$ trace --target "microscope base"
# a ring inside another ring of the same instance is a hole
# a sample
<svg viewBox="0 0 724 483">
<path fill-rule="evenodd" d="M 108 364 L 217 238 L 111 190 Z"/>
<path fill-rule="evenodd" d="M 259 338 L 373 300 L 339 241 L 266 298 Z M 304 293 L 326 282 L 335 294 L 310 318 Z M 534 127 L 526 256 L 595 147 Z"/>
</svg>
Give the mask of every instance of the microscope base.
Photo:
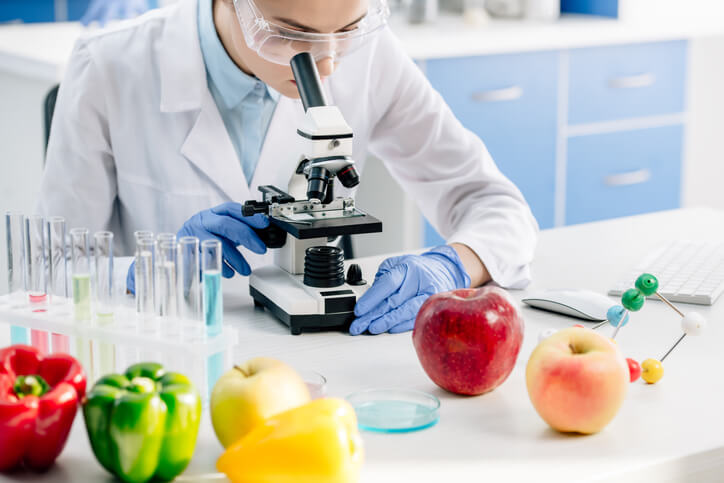
<svg viewBox="0 0 724 483">
<path fill-rule="evenodd" d="M 346 331 L 355 317 L 353 312 L 356 301 L 367 289 L 369 285 L 353 286 L 345 284 L 336 287 L 324 288 L 311 287 L 303 285 L 303 275 L 292 275 L 277 266 L 266 266 L 255 270 L 251 275 L 249 281 L 250 292 L 256 307 L 264 307 L 289 327 L 293 335 L 298 335 L 305 331 L 339 330 Z"/>
</svg>

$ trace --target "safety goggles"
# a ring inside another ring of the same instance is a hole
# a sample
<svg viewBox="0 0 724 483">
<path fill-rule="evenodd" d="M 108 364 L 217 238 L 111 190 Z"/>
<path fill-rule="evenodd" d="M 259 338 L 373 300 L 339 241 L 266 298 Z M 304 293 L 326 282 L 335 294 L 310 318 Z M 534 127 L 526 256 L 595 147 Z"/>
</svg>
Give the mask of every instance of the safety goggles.
<svg viewBox="0 0 724 483">
<path fill-rule="evenodd" d="M 375 32 L 381 29 L 386 23 L 390 13 L 386 0 L 369 0 L 368 9 L 364 17 L 348 31 L 331 33 L 317 33 L 300 31 L 278 25 L 265 19 L 253 0 L 234 0 L 235 9 L 247 46 L 267 61 L 283 65 L 289 65 L 291 58 L 301 52 L 310 52 L 316 61 L 326 58 L 335 60 L 356 50 Z"/>
</svg>

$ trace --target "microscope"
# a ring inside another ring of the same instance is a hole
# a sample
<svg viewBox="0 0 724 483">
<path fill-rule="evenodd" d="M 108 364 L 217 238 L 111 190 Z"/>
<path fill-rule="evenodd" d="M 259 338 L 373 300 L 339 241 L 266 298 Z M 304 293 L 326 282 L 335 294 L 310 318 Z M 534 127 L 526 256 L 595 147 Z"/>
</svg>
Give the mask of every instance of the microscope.
<svg viewBox="0 0 724 483">
<path fill-rule="evenodd" d="M 382 221 L 356 208 L 354 198 L 333 197 L 335 177 L 346 189 L 359 185 L 359 177 L 352 159 L 352 131 L 338 108 L 327 103 L 313 56 L 308 53 L 299 53 L 291 59 L 291 67 L 305 111 L 305 118 L 296 133 L 304 139 L 304 151 L 286 192 L 274 186 L 260 186 L 262 201 L 246 201 L 243 206 L 243 216 L 265 213 L 271 222 L 269 228 L 257 232 L 268 247 L 274 249 L 274 264 L 254 270 L 249 279 L 250 292 L 256 306 L 265 308 L 290 327 L 292 335 L 300 335 L 302 331 L 345 330 L 355 318 L 353 310 L 357 300 L 370 286 L 363 278 L 359 265 L 353 263 L 345 274 L 343 249 L 328 244 L 339 236 L 382 232 Z"/>
</svg>

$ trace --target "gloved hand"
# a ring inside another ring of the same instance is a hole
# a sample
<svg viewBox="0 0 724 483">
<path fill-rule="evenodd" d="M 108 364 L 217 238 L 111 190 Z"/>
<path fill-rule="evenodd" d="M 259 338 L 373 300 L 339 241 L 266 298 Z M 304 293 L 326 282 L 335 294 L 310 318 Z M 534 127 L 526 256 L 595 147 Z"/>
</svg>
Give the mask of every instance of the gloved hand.
<svg viewBox="0 0 724 483">
<path fill-rule="evenodd" d="M 86 26 L 95 21 L 96 21 L 103 27 L 108 21 L 122 19 L 133 18 L 149 10 L 149 5 L 148 0 L 92 0 L 87 10 L 81 19 L 81 23 Z"/>
<path fill-rule="evenodd" d="M 257 214 L 250 217 L 243 216 L 241 203 L 227 202 L 213 208 L 199 212 L 188 220 L 177 233 L 177 239 L 186 236 L 195 236 L 202 242 L 209 239 L 219 240 L 222 245 L 224 263 L 222 269 L 222 273 L 225 278 L 231 278 L 236 271 L 242 275 L 249 275 L 252 269 L 236 247 L 243 246 L 255 253 L 262 254 L 266 252 L 266 246 L 253 229 L 262 229 L 269 226 L 269 220 L 265 215 Z M 128 290 L 135 294 L 135 261 L 129 268 L 126 281 Z"/>
<path fill-rule="evenodd" d="M 462 288 L 468 288 L 470 279 L 456 251 L 451 246 L 442 245 L 420 255 L 408 255 L 389 258 L 380 265 L 373 284 L 357 302 L 354 310 L 356 317 L 350 327 L 350 335 L 358 335 L 366 331 L 372 334 L 377 334 L 385 332 L 398 333 L 411 330 L 414 326 L 416 315 L 424 301 L 432 294 Z"/>
</svg>

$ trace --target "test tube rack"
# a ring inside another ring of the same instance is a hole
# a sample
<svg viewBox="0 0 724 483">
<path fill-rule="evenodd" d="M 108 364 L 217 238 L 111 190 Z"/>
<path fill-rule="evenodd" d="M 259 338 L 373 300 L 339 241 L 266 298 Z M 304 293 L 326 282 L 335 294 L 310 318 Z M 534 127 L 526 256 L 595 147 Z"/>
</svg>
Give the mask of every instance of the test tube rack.
<svg viewBox="0 0 724 483">
<path fill-rule="evenodd" d="M 201 322 L 158 317 L 154 318 L 152 331 L 144 327 L 133 308 L 120 306 L 116 307 L 113 320 L 101 323 L 97 320 L 84 322 L 75 320 L 72 311 L 72 300 L 66 299 L 56 300 L 42 309 L 26 304 L 13 304 L 9 296 L 0 296 L 0 323 L 75 337 L 82 337 L 101 342 L 174 355 L 187 355 L 201 357 L 211 356 L 231 348 L 238 343 L 238 332 L 226 324 L 219 335 L 212 337 L 205 336 Z"/>
</svg>

